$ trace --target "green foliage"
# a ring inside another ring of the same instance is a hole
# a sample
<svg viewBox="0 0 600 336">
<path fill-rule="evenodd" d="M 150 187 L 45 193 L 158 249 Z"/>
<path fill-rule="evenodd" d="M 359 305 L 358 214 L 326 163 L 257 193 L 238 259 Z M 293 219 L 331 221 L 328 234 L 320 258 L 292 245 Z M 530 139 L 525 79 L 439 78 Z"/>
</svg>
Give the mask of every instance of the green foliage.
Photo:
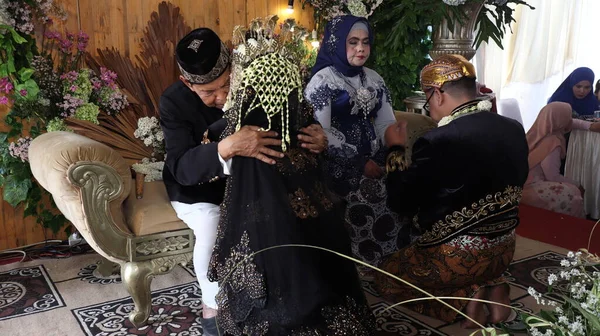
<svg viewBox="0 0 600 336">
<path fill-rule="evenodd" d="M 431 16 L 439 11 L 438 16 L 444 16 L 439 8 L 444 8 L 438 3 L 436 7 L 431 0 L 422 2 L 410 1 L 386 1 L 379 7 L 370 20 L 375 34 L 374 47 L 368 66 L 371 67 L 383 77 L 392 97 L 392 104 L 395 109 L 404 109 L 403 99 L 413 95 L 413 90 L 419 90 L 419 70 L 429 62 L 428 54 L 432 44 L 431 39 Z"/>
<path fill-rule="evenodd" d="M 0 79 L 5 78 L 14 86 L 14 92 L 22 92 L 27 94 L 14 95 L 14 102 L 12 110 L 7 114 L 4 121 L 10 130 L 6 133 L 0 133 L 0 186 L 2 190 L 2 198 L 13 207 L 24 206 L 24 217 L 35 216 L 38 223 L 56 233 L 67 224 L 66 218 L 61 214 L 56 214 L 55 206 L 51 209 L 45 209 L 42 200 L 43 193 L 48 194 L 34 182 L 29 163 L 11 155 L 9 150 L 11 142 L 24 136 L 26 131 L 32 137 L 38 136 L 43 130 L 43 125 L 31 110 L 26 111 L 28 106 L 36 106 L 40 89 L 36 81 L 32 77 L 35 71 L 31 66 L 31 61 L 38 52 L 34 35 L 21 36 L 13 27 L 0 24 L 0 74 Z M 29 130 L 23 128 L 24 123 L 33 124 Z"/>
<path fill-rule="evenodd" d="M 520 0 L 509 0 L 505 5 L 501 6 L 485 5 L 477 18 L 475 25 L 475 31 L 477 31 L 474 43 L 476 49 L 484 42 L 488 42 L 491 38 L 499 47 L 503 49 L 502 42 L 501 42 L 506 32 L 507 26 L 510 30 L 510 24 L 515 21 L 513 14 L 514 11 L 509 4 L 519 5 L 523 5 L 527 6 L 531 9 L 536 9 L 524 1 Z M 477 2 L 482 0 L 473 0 Z"/>
</svg>

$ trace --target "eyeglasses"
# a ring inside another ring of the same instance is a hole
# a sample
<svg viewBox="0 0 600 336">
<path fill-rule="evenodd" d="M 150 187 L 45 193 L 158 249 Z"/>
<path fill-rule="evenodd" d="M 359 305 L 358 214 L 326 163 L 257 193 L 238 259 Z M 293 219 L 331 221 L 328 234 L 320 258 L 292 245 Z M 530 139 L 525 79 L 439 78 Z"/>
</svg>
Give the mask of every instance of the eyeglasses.
<svg viewBox="0 0 600 336">
<path fill-rule="evenodd" d="M 429 116 L 430 112 L 429 107 L 429 103 L 435 92 L 435 90 L 433 89 L 430 90 L 434 90 L 431 95 L 427 99 L 424 105 L 423 104 L 423 109 Z M 437 90 L 441 93 L 444 93 L 444 90 L 439 89 Z"/>
</svg>

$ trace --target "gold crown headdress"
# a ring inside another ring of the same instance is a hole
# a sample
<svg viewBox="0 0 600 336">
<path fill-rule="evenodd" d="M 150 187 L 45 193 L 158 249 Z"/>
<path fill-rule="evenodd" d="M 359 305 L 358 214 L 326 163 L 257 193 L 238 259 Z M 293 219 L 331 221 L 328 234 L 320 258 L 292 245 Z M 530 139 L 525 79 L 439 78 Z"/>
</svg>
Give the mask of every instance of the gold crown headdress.
<svg viewBox="0 0 600 336">
<path fill-rule="evenodd" d="M 266 130 L 271 130 L 271 118 L 280 113 L 282 120 L 282 148 L 284 152 L 290 143 L 289 130 L 289 109 L 287 105 L 288 97 L 293 90 L 297 90 L 299 102 L 303 100 L 302 87 L 302 79 L 299 66 L 306 53 L 304 48 L 299 48 L 299 42 L 303 44 L 308 32 L 295 24 L 294 20 L 286 20 L 281 26 L 280 32 L 276 35 L 278 16 L 270 16 L 264 19 L 254 19 L 248 28 L 239 26 L 235 27 L 232 40 L 234 47 L 232 58 L 232 69 L 230 91 L 224 110 L 237 116 L 236 131 L 240 128 L 244 116 L 257 107 L 262 107 L 269 122 L 269 126 Z M 256 92 L 247 110 L 242 111 L 242 105 L 248 98 L 246 89 L 251 87 Z"/>
<path fill-rule="evenodd" d="M 446 82 L 450 82 L 458 80 L 464 77 L 471 78 L 476 78 L 475 69 L 472 63 L 462 56 L 453 54 L 454 55 L 443 55 L 435 59 L 424 67 L 421 72 L 421 77 L 420 79 L 422 90 L 429 88 L 441 88 Z"/>
</svg>

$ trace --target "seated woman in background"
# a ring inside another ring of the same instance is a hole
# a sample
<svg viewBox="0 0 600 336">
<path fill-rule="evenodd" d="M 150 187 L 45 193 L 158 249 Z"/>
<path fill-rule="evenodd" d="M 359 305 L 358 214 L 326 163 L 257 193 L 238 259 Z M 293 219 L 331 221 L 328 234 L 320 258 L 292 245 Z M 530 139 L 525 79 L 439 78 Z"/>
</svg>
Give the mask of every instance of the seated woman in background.
<svg viewBox="0 0 600 336">
<path fill-rule="evenodd" d="M 568 103 L 577 115 L 593 115 L 594 111 L 598 109 L 598 101 L 592 91 L 592 87 L 594 80 L 594 72 L 589 68 L 585 67 L 581 67 L 576 69 L 566 78 L 552 95 L 548 101 L 548 103 L 555 102 L 561 102 Z"/>
<path fill-rule="evenodd" d="M 600 81 L 599 79 L 596 83 L 595 87 L 594 94 L 599 102 L 600 102 Z"/>
<path fill-rule="evenodd" d="M 529 175 L 523 191 L 522 203 L 564 214 L 584 218 L 583 197 L 584 190 L 578 183 L 560 174 L 561 159 L 566 158 L 566 140 L 564 135 L 573 128 L 600 132 L 600 123 L 594 123 L 572 118 L 572 108 L 566 103 L 555 102 L 547 105 L 541 110 L 534 124 L 527 133 L 527 140 L 529 148 Z"/>
</svg>

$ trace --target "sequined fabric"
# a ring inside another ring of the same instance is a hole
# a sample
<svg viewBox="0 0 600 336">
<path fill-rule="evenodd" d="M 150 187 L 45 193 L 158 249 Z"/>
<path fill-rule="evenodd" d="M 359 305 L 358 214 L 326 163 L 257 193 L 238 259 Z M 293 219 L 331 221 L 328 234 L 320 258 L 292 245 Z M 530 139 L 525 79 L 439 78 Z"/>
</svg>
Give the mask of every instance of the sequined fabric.
<svg viewBox="0 0 600 336">
<path fill-rule="evenodd" d="M 316 249 L 289 245 L 304 245 L 315 246 L 350 255 L 350 242 L 343 223 L 340 202 L 325 185 L 322 157 L 299 147 L 297 141 L 290 141 L 290 146 L 282 158 L 277 159 L 275 165 L 269 165 L 253 158 L 235 156 L 232 163 L 232 174 L 228 179 L 215 246 L 209 270 L 209 279 L 219 282 L 221 288 L 217 296 L 219 308 L 219 323 L 228 335 L 373 335 L 373 318 L 361 287 L 356 269 L 353 263 L 334 254 Z M 315 121 L 309 104 L 290 98 L 290 106 L 297 106 L 290 113 L 291 139 L 296 139 L 299 129 Z M 268 121 L 261 109 L 257 108 L 243 115 L 242 125 L 264 126 Z M 281 124 L 278 118 L 273 120 L 272 128 L 279 133 Z M 239 116 L 232 114 L 227 119 L 235 123 Z M 242 109 L 250 103 L 241 101 Z M 252 99 L 252 90 L 247 98 Z"/>
<path fill-rule="evenodd" d="M 332 67 L 328 67 L 315 74 L 305 91 L 305 95 L 315 110 L 317 117 L 330 111 L 331 123 L 324 126 L 329 142 L 327 154 L 327 172 L 331 180 L 331 188 L 339 196 L 343 198 L 347 206 L 345 216 L 350 231 L 353 255 L 364 261 L 376 265 L 383 256 L 394 252 L 407 245 L 410 239 L 403 228 L 408 221 L 400 218 L 386 206 L 386 197 L 385 178 L 379 180 L 368 178 L 363 175 L 365 165 L 370 158 L 385 170 L 385 148 L 382 143 L 382 134 L 378 134 L 374 121 L 383 105 L 391 102 L 387 88 L 379 75 L 368 68 L 364 68 L 364 73 L 358 77 L 363 86 L 375 94 L 369 110 L 365 112 L 355 100 L 356 93 L 357 77 L 351 82 Z"/>
</svg>

